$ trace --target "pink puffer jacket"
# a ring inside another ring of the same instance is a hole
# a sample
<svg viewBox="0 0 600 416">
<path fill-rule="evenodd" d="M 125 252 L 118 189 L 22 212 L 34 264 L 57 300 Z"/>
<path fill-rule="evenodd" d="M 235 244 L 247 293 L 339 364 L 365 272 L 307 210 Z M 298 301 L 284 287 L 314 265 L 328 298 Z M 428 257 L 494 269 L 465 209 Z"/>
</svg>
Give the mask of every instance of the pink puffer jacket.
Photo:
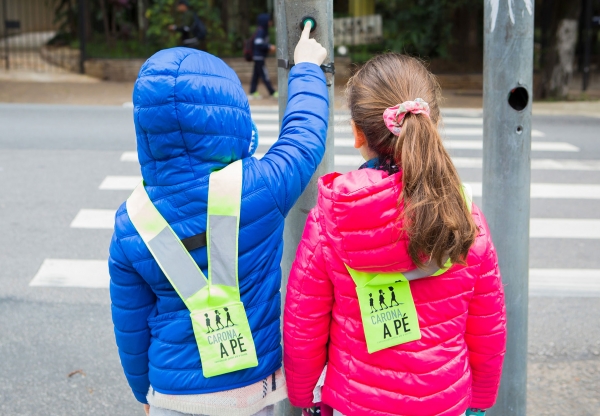
<svg viewBox="0 0 600 416">
<path fill-rule="evenodd" d="M 407 239 L 400 232 L 398 200 L 401 192 L 401 173 L 393 175 L 375 169 L 362 169 L 344 175 L 333 173 L 320 178 L 317 206 L 310 213 L 289 279 L 284 317 L 284 360 L 290 402 L 298 407 L 311 407 L 313 400 L 313 390 L 324 367 L 328 363 L 322 401 L 345 415 L 445 415 L 454 416 L 462 414 L 469 407 L 489 409 L 496 400 L 505 348 L 506 328 L 504 296 L 496 255 L 487 224 L 480 210 L 473 204 L 473 217 L 481 230 L 467 258 L 467 266 L 455 265 L 443 275 L 414 281 L 410 284 L 418 315 L 422 339 L 368 354 L 355 287 L 344 265 L 358 270 L 387 272 L 411 270 L 415 268 L 407 251 Z"/>
</svg>

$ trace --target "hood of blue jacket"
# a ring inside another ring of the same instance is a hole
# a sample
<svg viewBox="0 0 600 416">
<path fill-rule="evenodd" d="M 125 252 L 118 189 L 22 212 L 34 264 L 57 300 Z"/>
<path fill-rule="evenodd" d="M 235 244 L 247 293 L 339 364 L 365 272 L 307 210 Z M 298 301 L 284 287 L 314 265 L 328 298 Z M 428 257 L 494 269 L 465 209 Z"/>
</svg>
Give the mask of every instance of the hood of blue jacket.
<svg viewBox="0 0 600 416">
<path fill-rule="evenodd" d="M 157 52 L 142 66 L 133 91 L 134 121 L 137 139 L 137 150 L 143 178 L 146 184 L 152 186 L 173 185 L 203 177 L 215 170 L 220 169 L 234 161 L 248 156 L 252 133 L 250 109 L 246 95 L 235 72 L 220 59 L 204 52 L 189 48 L 173 48 Z"/>
</svg>

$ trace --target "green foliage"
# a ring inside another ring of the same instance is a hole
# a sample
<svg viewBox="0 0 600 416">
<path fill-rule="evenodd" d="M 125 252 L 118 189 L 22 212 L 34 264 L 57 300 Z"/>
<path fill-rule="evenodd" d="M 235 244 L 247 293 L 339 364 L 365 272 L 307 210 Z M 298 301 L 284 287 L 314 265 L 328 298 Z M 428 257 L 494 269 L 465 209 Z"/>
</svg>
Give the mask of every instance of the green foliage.
<svg viewBox="0 0 600 416">
<path fill-rule="evenodd" d="M 46 0 L 46 4 L 54 8 L 54 17 L 53 22 L 58 29 L 57 34 L 49 43 L 52 45 L 63 45 L 67 44 L 76 37 L 77 31 L 76 16 L 76 12 L 73 8 L 70 0 Z"/>
<path fill-rule="evenodd" d="M 158 49 L 173 47 L 178 45 L 179 41 L 179 34 L 169 31 L 169 26 L 175 23 L 176 9 L 177 0 L 154 0 L 146 12 L 146 17 L 149 23 L 147 32 L 148 40 Z M 232 54 L 232 46 L 234 39 L 229 38 L 232 37 L 225 33 L 222 27 L 219 8 L 208 5 L 206 0 L 189 0 L 190 8 L 196 12 L 207 28 L 206 48 L 209 53 L 222 56 Z"/>
<path fill-rule="evenodd" d="M 458 8 L 469 4 L 475 7 L 482 7 L 481 0 L 376 0 L 376 11 L 384 16 L 383 25 L 385 49 L 427 57 L 448 57 L 449 50 L 452 40 L 451 34 L 452 30 L 453 12 Z"/>
</svg>

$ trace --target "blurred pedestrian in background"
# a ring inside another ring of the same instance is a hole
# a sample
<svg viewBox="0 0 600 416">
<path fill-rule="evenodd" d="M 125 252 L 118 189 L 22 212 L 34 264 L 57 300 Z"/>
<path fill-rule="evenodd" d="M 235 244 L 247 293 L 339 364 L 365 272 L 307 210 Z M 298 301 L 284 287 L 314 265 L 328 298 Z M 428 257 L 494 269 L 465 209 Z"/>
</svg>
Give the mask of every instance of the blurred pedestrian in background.
<svg viewBox="0 0 600 416">
<path fill-rule="evenodd" d="M 258 99 L 262 98 L 257 91 L 258 82 L 261 78 L 269 93 L 272 97 L 277 98 L 278 94 L 272 86 L 265 61 L 269 54 L 276 51 L 275 45 L 270 44 L 269 37 L 269 29 L 273 24 L 271 17 L 268 13 L 263 13 L 258 16 L 257 22 L 258 26 L 253 38 L 253 58 L 254 66 L 250 89 L 250 99 Z"/>
<path fill-rule="evenodd" d="M 438 132 L 441 116 L 439 107 L 440 89 L 435 77 L 416 58 L 391 53 L 375 57 L 363 66 L 348 83 L 347 94 L 355 145 L 366 161 L 359 169 L 346 174 L 332 173 L 320 178 L 316 208 L 310 212 L 289 278 L 284 317 L 284 360 L 290 401 L 295 406 L 311 408 L 322 387 L 322 403 L 333 407 L 336 415 L 463 415 L 481 415 L 495 403 L 500 382 L 506 339 L 506 315 L 503 289 L 496 253 L 484 215 L 472 201 L 468 188 L 464 188 Z M 381 306 L 374 309 L 372 299 L 378 291 Z"/>
<path fill-rule="evenodd" d="M 172 31 L 179 32 L 180 36 L 180 46 L 189 47 L 199 49 L 205 49 L 202 45 L 206 39 L 207 31 L 205 24 L 191 8 L 187 0 L 178 0 L 175 18 L 175 23 L 168 27 Z"/>
</svg>

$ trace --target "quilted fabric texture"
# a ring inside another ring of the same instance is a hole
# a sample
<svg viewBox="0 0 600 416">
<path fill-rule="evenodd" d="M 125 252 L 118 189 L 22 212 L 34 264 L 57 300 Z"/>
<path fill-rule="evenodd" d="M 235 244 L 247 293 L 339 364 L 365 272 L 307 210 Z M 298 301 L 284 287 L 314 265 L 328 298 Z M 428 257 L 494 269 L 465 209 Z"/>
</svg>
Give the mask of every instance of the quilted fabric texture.
<svg viewBox="0 0 600 416">
<path fill-rule="evenodd" d="M 357 270 L 387 272 L 415 269 L 407 250 L 408 241 L 402 231 L 400 214 L 401 172 L 393 175 L 374 169 L 362 169 L 343 175 L 333 173 L 320 178 L 318 204 L 310 213 L 289 281 L 284 316 L 284 360 L 290 401 L 296 406 L 309 407 L 313 399 L 313 390 L 326 363 L 328 368 L 322 393 L 323 401 L 345 415 L 463 415 L 467 407 L 490 408 L 495 402 L 499 385 L 506 338 L 504 296 L 495 251 L 486 222 L 480 210 L 474 205 L 472 215 L 481 230 L 467 258 L 467 266 L 455 265 L 443 275 L 410 282 L 417 311 L 422 339 L 368 354 L 355 286 L 344 265 Z"/>
<path fill-rule="evenodd" d="M 243 159 L 243 183 L 239 241 L 239 285 L 257 350 L 258 367 L 206 379 L 202 374 L 199 354 L 194 337 L 188 310 L 160 269 L 130 221 L 124 204 L 117 210 L 115 228 L 110 248 L 109 268 L 111 277 L 110 289 L 114 327 L 120 358 L 128 381 L 137 399 L 144 404 L 150 384 L 156 391 L 167 394 L 199 394 L 246 386 L 264 378 L 281 367 L 280 300 L 282 237 L 285 217 L 309 181 L 323 155 L 328 121 L 328 93 L 322 69 L 313 64 L 298 64 L 290 71 L 288 104 L 279 139 L 261 160 L 247 157 L 251 136 L 251 115 L 246 96 L 236 75 L 223 61 L 207 53 L 185 48 L 174 48 L 157 53 L 142 66 L 134 91 L 134 115 L 139 159 L 148 194 L 158 210 L 181 239 L 205 232 L 209 173 L 239 159 Z M 191 251 L 191 255 L 207 275 L 207 255 L 205 247 Z"/>
</svg>

